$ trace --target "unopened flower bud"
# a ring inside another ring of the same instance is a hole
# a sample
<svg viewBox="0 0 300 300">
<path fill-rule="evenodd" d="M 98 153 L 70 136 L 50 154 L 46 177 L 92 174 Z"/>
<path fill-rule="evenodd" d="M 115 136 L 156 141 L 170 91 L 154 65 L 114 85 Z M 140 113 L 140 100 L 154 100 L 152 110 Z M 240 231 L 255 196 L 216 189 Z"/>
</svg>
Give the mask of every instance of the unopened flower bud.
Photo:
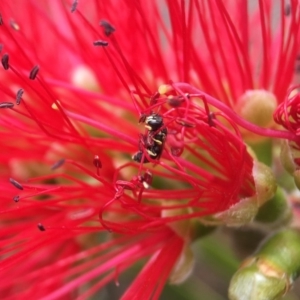
<svg viewBox="0 0 300 300">
<path fill-rule="evenodd" d="M 222 212 L 215 215 L 215 218 L 228 226 L 242 226 L 252 221 L 255 217 L 260 207 L 274 196 L 277 188 L 276 181 L 272 172 L 271 169 L 262 163 L 254 160 L 253 171 L 253 175 L 255 186 L 256 193 L 254 196 L 242 199 L 238 202 L 225 211 Z"/>
<path fill-rule="evenodd" d="M 230 284 L 229 291 L 229 298 L 232 300 L 245 300 L 260 299 L 273 300 L 278 299 L 284 295 L 291 287 L 292 284 L 300 274 L 300 234 L 297 230 L 291 229 L 286 229 L 272 235 L 265 240 L 255 254 L 244 262 L 241 267 L 233 277 Z"/>
<path fill-rule="evenodd" d="M 278 187 L 274 197 L 268 201 L 260 208 L 255 220 L 260 223 L 267 224 L 270 226 L 274 227 L 285 224 L 289 223 L 292 216 L 291 205 L 288 203 L 286 194 L 282 188 Z"/>
<path fill-rule="evenodd" d="M 236 227 L 237 226 L 241 226 L 246 224 L 252 221 L 256 215 L 258 211 L 257 199 L 255 195 L 254 197 L 251 197 L 240 200 L 240 201 L 229 208 L 229 209 L 225 211 L 215 215 L 216 218 L 221 221 L 228 226 Z"/>
<path fill-rule="evenodd" d="M 244 93 L 238 100 L 237 111 L 243 118 L 252 123 L 259 126 L 264 127 L 268 126 L 273 120 L 273 113 L 277 106 L 277 100 L 274 94 L 262 89 L 256 90 L 249 90 Z"/>
<path fill-rule="evenodd" d="M 258 203 L 259 207 L 263 205 L 266 201 L 270 200 L 275 194 L 277 187 L 276 181 L 272 171 L 269 167 L 262 163 L 254 160 L 253 173 Z"/>
<path fill-rule="evenodd" d="M 230 284 L 229 291 L 229 300 L 244 300 L 263 299 L 268 300 L 277 299 L 284 294 L 286 287 L 286 282 L 284 278 L 280 278 L 272 276 L 269 276 L 260 270 L 258 266 L 254 265 L 251 265 L 239 270 L 233 277 Z"/>
</svg>

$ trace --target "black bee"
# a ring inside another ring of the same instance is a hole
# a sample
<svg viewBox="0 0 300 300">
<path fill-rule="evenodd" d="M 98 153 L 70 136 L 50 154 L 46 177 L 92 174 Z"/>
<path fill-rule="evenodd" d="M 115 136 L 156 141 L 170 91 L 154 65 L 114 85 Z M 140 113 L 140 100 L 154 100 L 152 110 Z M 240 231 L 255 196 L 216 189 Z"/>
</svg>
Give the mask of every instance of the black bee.
<svg viewBox="0 0 300 300">
<path fill-rule="evenodd" d="M 158 130 L 164 125 L 163 121 L 163 117 L 157 114 L 153 113 L 152 114 L 146 117 L 145 120 L 145 126 L 150 132 L 154 132 Z"/>
<path fill-rule="evenodd" d="M 150 158 L 158 160 L 160 157 L 162 153 L 163 149 L 162 145 L 160 145 L 155 143 L 151 146 L 146 148 L 146 151 Z M 137 162 L 142 162 L 143 155 L 143 151 L 141 150 L 137 152 L 132 156 L 132 159 Z M 148 163 L 150 162 L 144 154 L 143 164 L 144 163 Z"/>
<path fill-rule="evenodd" d="M 132 157 L 133 160 L 139 163 L 142 161 L 143 155 L 143 151 L 139 150 L 141 151 L 136 152 Z M 144 156 L 144 157 L 143 163 L 147 163 L 150 161 Z"/>
<path fill-rule="evenodd" d="M 163 129 L 152 136 L 151 137 L 154 142 L 160 145 L 163 145 L 166 139 L 167 135 L 167 129 L 165 126 Z"/>
<path fill-rule="evenodd" d="M 132 159 L 137 162 L 142 162 L 143 154 L 143 149 L 145 149 L 149 157 L 153 159 L 158 160 L 163 152 L 164 145 L 167 135 L 167 128 L 165 127 L 160 130 L 160 128 L 164 126 L 163 118 L 160 114 L 153 113 L 148 116 L 144 116 L 142 120 L 145 122 L 145 126 L 148 130 L 147 134 L 141 136 L 140 143 L 139 151 L 133 155 Z M 144 154 L 143 163 L 148 163 L 149 161 Z"/>
<path fill-rule="evenodd" d="M 149 157 L 153 159 L 159 159 L 162 153 L 163 149 L 163 142 L 165 138 L 165 134 L 158 133 L 153 136 L 150 135 L 149 131 L 147 135 L 141 135 L 139 147 L 140 150 L 133 155 L 132 159 L 137 162 L 141 162 L 142 160 L 144 151 L 146 151 Z M 143 163 L 147 163 L 150 162 L 144 154 L 144 156 Z"/>
</svg>

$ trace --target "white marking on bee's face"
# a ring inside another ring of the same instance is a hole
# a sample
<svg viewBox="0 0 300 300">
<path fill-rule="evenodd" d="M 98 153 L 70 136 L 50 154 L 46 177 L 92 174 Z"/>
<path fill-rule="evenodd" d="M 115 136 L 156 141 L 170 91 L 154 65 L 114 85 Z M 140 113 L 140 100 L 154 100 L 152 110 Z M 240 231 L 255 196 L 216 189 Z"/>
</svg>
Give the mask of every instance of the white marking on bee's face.
<svg viewBox="0 0 300 300">
<path fill-rule="evenodd" d="M 154 116 L 150 115 L 151 116 L 146 117 L 145 123 L 148 123 L 149 121 L 154 119 Z"/>
<path fill-rule="evenodd" d="M 153 138 L 153 139 L 157 144 L 162 145 L 163 142 L 159 140 L 157 140 Z"/>
<path fill-rule="evenodd" d="M 157 155 L 157 153 L 153 152 L 149 149 L 147 149 L 148 154 L 153 156 L 156 157 Z"/>
</svg>

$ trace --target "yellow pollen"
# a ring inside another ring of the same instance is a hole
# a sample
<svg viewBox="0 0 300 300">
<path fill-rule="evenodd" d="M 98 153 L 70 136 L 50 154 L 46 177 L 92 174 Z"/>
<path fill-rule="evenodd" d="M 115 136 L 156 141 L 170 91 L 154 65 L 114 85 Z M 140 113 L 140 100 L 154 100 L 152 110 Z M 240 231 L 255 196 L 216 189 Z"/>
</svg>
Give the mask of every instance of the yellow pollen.
<svg viewBox="0 0 300 300">
<path fill-rule="evenodd" d="M 159 94 L 163 95 L 173 90 L 173 89 L 171 85 L 163 84 L 164 85 L 160 85 L 158 89 Z"/>
<path fill-rule="evenodd" d="M 57 110 L 58 110 L 58 107 L 56 103 L 54 102 L 51 107 L 52 109 Z M 60 105 L 60 101 L 58 100 L 57 101 Z"/>
</svg>

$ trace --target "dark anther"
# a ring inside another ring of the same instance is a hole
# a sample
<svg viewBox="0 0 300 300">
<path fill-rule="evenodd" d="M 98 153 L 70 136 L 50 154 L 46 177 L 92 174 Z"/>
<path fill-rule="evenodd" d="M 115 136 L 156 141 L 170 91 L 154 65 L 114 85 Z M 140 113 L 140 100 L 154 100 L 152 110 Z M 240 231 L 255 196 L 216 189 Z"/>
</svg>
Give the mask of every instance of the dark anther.
<svg viewBox="0 0 300 300">
<path fill-rule="evenodd" d="M 0 26 L 3 25 L 3 19 L 1 13 L 0 16 Z"/>
<path fill-rule="evenodd" d="M 102 164 L 98 155 L 95 155 L 93 161 L 94 166 L 97 168 L 102 168 Z"/>
<path fill-rule="evenodd" d="M 94 41 L 93 44 L 95 46 L 100 46 L 104 47 L 108 46 L 108 42 L 106 41 L 100 40 L 96 40 L 98 41 Z"/>
<path fill-rule="evenodd" d="M 287 4 L 284 9 L 284 13 L 286 16 L 290 16 L 291 12 L 291 5 L 289 4 Z"/>
<path fill-rule="evenodd" d="M 0 108 L 13 108 L 14 106 L 15 105 L 11 102 L 1 102 L 0 104 Z"/>
<path fill-rule="evenodd" d="M 215 116 L 213 112 L 210 112 L 208 116 L 208 124 L 210 127 L 214 127 L 215 125 L 214 121 L 213 121 L 215 118 Z"/>
<path fill-rule="evenodd" d="M 37 226 L 40 231 L 45 231 L 46 230 L 43 224 L 39 223 L 38 222 Z"/>
<path fill-rule="evenodd" d="M 22 88 L 18 90 L 16 96 L 16 104 L 19 105 L 21 101 L 22 96 L 23 96 L 24 91 Z"/>
<path fill-rule="evenodd" d="M 115 29 L 109 22 L 105 20 L 101 20 L 100 22 L 100 26 L 103 27 L 104 31 L 104 33 L 106 36 L 110 36 L 115 30 Z"/>
<path fill-rule="evenodd" d="M 184 100 L 184 99 L 181 95 L 179 96 L 169 96 L 168 99 L 168 104 L 173 107 L 179 107 Z"/>
<path fill-rule="evenodd" d="M 78 0 L 74 0 L 71 7 L 71 13 L 75 12 L 77 8 L 78 2 Z"/>
<path fill-rule="evenodd" d="M 29 79 L 34 80 L 36 77 L 39 71 L 39 66 L 34 66 L 32 70 L 30 72 Z"/>
<path fill-rule="evenodd" d="M 8 70 L 9 68 L 9 56 L 8 54 L 4 54 L 1 60 L 3 66 L 5 70 Z"/>
<path fill-rule="evenodd" d="M 154 105 L 156 104 L 158 99 L 159 99 L 160 95 L 160 94 L 157 90 L 155 93 L 150 96 L 150 106 Z"/>
<path fill-rule="evenodd" d="M 65 162 L 65 159 L 61 159 L 59 160 L 51 166 L 51 170 L 53 170 L 57 169 L 62 166 Z"/>
<path fill-rule="evenodd" d="M 17 195 L 13 197 L 13 201 L 15 202 L 19 202 L 19 200 L 20 196 L 18 195 Z"/>
<path fill-rule="evenodd" d="M 9 179 L 10 183 L 12 183 L 17 189 L 22 190 L 23 190 L 23 186 L 15 180 L 11 178 Z"/>
</svg>

